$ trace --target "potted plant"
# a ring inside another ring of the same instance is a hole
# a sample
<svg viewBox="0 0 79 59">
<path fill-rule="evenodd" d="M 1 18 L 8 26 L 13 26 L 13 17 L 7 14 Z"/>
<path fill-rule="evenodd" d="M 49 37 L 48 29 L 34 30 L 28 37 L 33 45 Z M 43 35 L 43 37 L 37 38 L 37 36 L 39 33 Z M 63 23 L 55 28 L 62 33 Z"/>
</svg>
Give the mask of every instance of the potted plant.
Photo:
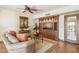
<svg viewBox="0 0 79 59">
<path fill-rule="evenodd" d="M 36 22 L 35 25 L 33 29 L 34 30 L 35 30 L 37 34 L 39 29 L 39 28 Z"/>
</svg>

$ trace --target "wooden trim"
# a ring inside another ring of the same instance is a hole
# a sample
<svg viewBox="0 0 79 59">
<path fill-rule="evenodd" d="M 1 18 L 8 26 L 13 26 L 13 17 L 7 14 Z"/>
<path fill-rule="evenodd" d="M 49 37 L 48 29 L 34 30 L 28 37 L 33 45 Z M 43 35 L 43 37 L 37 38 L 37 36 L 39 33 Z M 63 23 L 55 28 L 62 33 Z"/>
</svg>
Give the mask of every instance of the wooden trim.
<svg viewBox="0 0 79 59">
<path fill-rule="evenodd" d="M 67 17 L 68 16 L 64 16 L 64 41 L 68 40 L 67 39 L 67 35 L 65 34 L 67 34 L 66 29 L 66 25 L 67 19 L 66 21 Z"/>
<path fill-rule="evenodd" d="M 28 17 L 20 16 L 20 18 L 24 19 L 28 19 Z"/>
<path fill-rule="evenodd" d="M 76 30 L 77 40 L 79 44 L 79 15 L 75 16 L 77 17 L 77 22 L 76 26 L 77 24 L 76 28 L 77 32 Z"/>
<path fill-rule="evenodd" d="M 57 30 L 57 36 L 59 41 L 59 15 L 57 19 L 58 19 L 58 24 L 57 27 L 58 25 Z"/>
<path fill-rule="evenodd" d="M 58 16 L 59 18 L 59 15 L 55 15 L 57 16 L 46 16 L 38 18 L 39 19 L 41 20 L 47 18 L 52 18 Z"/>
<path fill-rule="evenodd" d="M 66 15 L 65 17 L 70 17 L 79 15 L 79 14 L 74 14 L 70 15 Z"/>
</svg>

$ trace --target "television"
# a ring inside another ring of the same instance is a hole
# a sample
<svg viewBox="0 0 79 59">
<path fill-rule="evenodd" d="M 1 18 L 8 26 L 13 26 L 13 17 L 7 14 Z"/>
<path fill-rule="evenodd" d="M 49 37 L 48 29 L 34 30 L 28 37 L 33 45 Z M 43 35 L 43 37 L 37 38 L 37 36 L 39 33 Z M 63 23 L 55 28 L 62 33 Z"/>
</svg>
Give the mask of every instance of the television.
<svg viewBox="0 0 79 59">
<path fill-rule="evenodd" d="M 47 23 L 43 23 L 43 29 L 53 29 L 53 24 L 49 22 L 45 22 Z"/>
</svg>

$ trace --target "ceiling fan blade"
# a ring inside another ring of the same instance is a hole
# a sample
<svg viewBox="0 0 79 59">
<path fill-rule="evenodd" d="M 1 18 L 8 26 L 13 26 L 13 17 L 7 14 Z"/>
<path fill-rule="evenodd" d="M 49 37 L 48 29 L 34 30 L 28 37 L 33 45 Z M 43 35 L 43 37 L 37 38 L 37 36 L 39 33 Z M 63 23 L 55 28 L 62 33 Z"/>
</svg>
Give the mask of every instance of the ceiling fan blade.
<svg viewBox="0 0 79 59">
<path fill-rule="evenodd" d="M 28 8 L 30 8 L 26 5 L 23 5 Z"/>
<path fill-rule="evenodd" d="M 32 11 L 37 11 L 39 10 L 35 9 L 31 8 Z"/>
<path fill-rule="evenodd" d="M 25 10 L 26 10 L 33 14 L 33 13 L 30 7 L 26 5 L 25 6 Z"/>
<path fill-rule="evenodd" d="M 28 10 L 29 12 L 33 14 L 34 13 L 30 10 Z"/>
</svg>

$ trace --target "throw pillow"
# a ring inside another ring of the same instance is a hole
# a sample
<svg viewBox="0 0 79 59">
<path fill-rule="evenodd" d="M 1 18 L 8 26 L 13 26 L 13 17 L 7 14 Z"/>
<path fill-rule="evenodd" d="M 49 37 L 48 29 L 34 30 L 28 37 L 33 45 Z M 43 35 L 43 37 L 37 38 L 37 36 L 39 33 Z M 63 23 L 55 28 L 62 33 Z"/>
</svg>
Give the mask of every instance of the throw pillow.
<svg viewBox="0 0 79 59">
<path fill-rule="evenodd" d="M 29 40 L 28 39 L 28 35 L 26 34 L 18 33 L 20 34 L 16 34 L 17 39 L 21 42 Z"/>
<path fill-rule="evenodd" d="M 10 31 L 10 34 L 16 37 L 16 32 L 14 31 Z"/>
</svg>

